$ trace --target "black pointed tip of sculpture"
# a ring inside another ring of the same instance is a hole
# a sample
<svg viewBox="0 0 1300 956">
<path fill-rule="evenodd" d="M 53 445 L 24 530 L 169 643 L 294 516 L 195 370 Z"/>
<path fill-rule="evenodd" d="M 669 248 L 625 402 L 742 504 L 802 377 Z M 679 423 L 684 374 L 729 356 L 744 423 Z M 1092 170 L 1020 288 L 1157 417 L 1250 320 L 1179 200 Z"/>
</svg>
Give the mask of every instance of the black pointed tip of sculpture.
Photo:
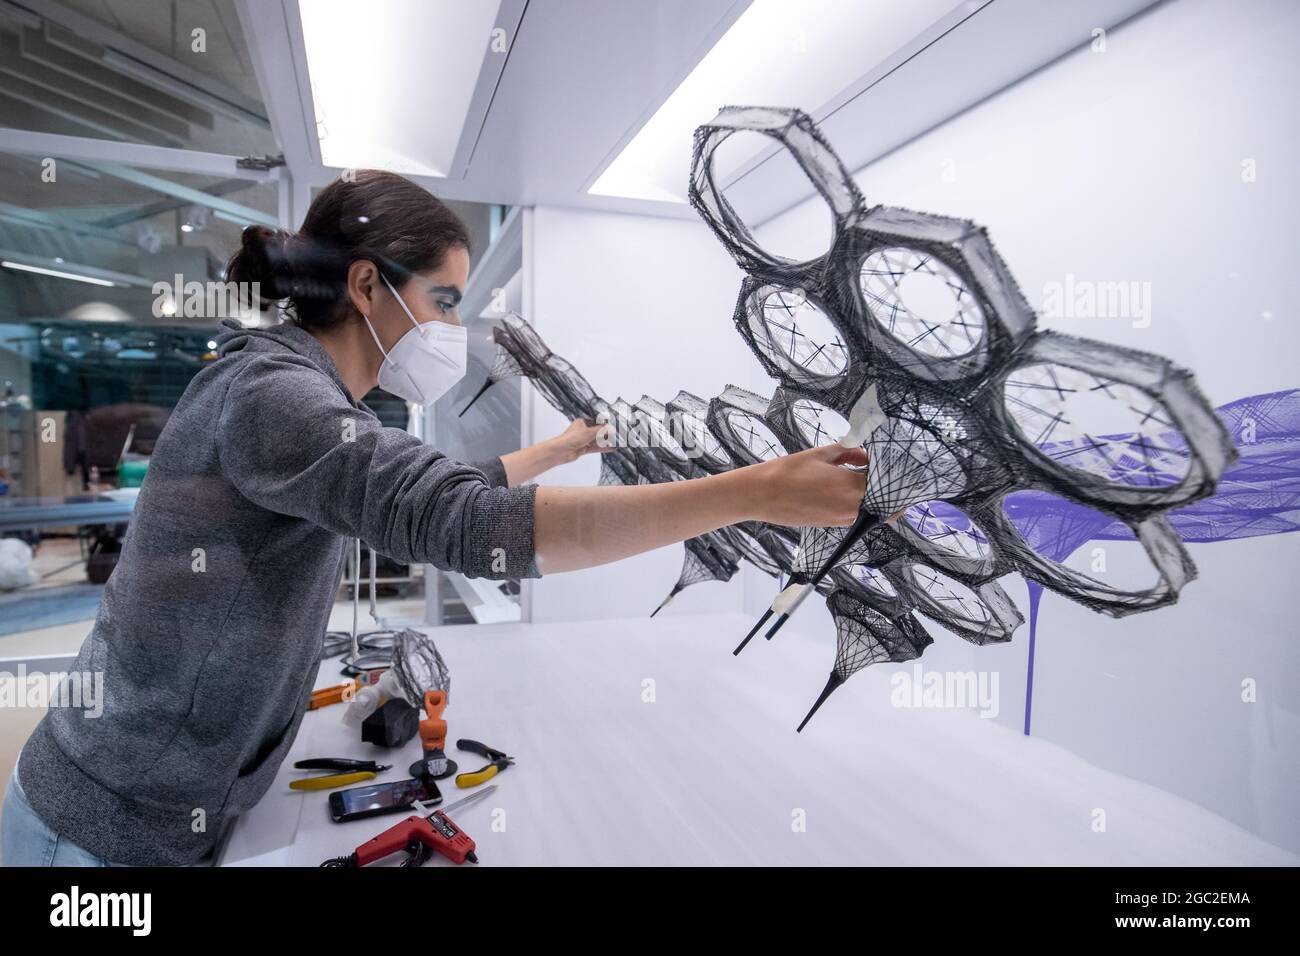
<svg viewBox="0 0 1300 956">
<path fill-rule="evenodd" d="M 652 619 L 665 606 L 666 606 L 673 597 L 683 589 L 679 586 L 674 586 L 667 596 L 661 602 L 650 615 Z"/>
<path fill-rule="evenodd" d="M 845 678 L 833 669 L 824 688 L 810 710 L 799 725 L 796 732 L 800 734 L 808 722 L 836 689 L 845 682 Z"/>
<path fill-rule="evenodd" d="M 782 612 L 777 620 L 765 635 L 765 639 L 770 641 L 789 618 L 791 612 Z M 789 576 L 786 583 L 787 588 L 791 585 L 804 585 L 809 583 L 809 578 L 805 575 L 796 571 Z M 769 609 L 757 626 L 761 626 L 773 612 Z"/>
<path fill-rule="evenodd" d="M 883 522 L 878 515 L 863 511 L 859 516 L 832 553 L 814 575 L 806 579 L 807 586 L 815 588 L 837 564 L 844 555 L 867 533 Z M 770 641 L 789 618 L 791 613 L 783 613 L 764 636 Z"/>
<path fill-rule="evenodd" d="M 770 641 L 786 622 L 790 617 L 790 613 L 782 612 L 765 635 L 765 639 Z"/>
<path fill-rule="evenodd" d="M 471 399 L 469 403 L 458 413 L 457 418 L 462 417 L 494 383 L 493 379 L 488 379 Z"/>
<path fill-rule="evenodd" d="M 763 614 L 743 640 L 733 651 L 733 656 L 738 656 L 753 637 L 757 634 L 764 624 L 772 615 L 773 611 L 769 608 Z"/>
</svg>

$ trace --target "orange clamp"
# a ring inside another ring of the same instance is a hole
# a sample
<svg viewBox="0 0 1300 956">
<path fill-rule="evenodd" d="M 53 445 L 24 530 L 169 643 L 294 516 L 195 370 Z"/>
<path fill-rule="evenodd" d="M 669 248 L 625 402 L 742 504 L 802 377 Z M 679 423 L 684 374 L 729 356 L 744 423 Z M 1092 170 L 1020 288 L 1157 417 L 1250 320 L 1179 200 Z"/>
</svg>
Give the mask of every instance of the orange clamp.
<svg viewBox="0 0 1300 956">
<path fill-rule="evenodd" d="M 423 701 L 427 717 L 419 722 L 419 733 L 423 748 L 427 752 L 445 749 L 447 722 L 441 717 L 446 705 L 446 693 L 440 690 L 431 690 L 425 692 Z"/>
</svg>

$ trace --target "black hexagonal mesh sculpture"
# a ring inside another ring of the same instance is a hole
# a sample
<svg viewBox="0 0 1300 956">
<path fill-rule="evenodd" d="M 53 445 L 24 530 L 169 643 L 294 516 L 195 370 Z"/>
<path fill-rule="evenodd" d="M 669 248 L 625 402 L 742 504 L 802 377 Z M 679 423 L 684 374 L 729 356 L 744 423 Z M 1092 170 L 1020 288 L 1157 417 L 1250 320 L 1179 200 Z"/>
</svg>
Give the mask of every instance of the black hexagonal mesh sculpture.
<svg viewBox="0 0 1300 956">
<path fill-rule="evenodd" d="M 686 565 L 670 596 L 700 580 L 728 580 L 741 558 L 785 581 L 775 601 L 735 653 L 775 614 L 769 638 L 811 592 L 824 594 L 837 627 L 837 654 L 831 676 L 808 716 L 851 674 L 873 662 L 913 660 L 930 642 L 917 614 L 976 644 L 1008 641 L 1023 619 L 997 579 L 1014 572 L 1097 612 L 1120 616 L 1171 604 L 1196 568 L 1164 514 L 1209 495 L 1236 454 L 1228 433 L 1188 372 L 1159 356 L 1035 328 L 1035 316 L 983 229 L 970 222 L 879 205 L 870 207 L 810 118 L 796 109 L 730 107 L 696 131 L 689 195 L 691 203 L 745 273 L 733 319 L 741 336 L 779 386 L 770 398 L 731 385 L 709 402 L 684 391 L 668 402 L 606 403 L 517 316 L 494 333 L 500 352 L 487 382 L 523 373 L 567 417 L 611 422 L 619 447 L 602 458 L 602 484 L 688 479 L 837 441 L 868 449 L 867 488 L 858 522 L 850 529 L 788 529 L 752 521 L 688 541 Z M 717 147 L 737 133 L 759 133 L 788 151 L 827 204 L 834 228 L 828 249 L 813 260 L 793 261 L 765 251 L 724 195 L 712 165 Z M 1074 570 L 1027 542 L 1003 504 L 1010 493 L 1028 488 L 1051 494 L 1119 520 L 1130 528 L 1151 562 L 1151 585 L 1127 591 Z"/>
</svg>

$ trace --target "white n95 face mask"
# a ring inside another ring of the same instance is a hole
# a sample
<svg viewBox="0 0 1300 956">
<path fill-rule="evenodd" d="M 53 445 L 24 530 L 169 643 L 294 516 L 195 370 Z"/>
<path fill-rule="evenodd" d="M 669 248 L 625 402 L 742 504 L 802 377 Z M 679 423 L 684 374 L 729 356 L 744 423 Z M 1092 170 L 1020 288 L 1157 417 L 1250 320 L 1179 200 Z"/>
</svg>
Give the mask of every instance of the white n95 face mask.
<svg viewBox="0 0 1300 956">
<path fill-rule="evenodd" d="M 384 282 L 414 326 L 403 335 L 390 351 L 385 351 L 367 315 L 362 317 L 384 359 L 377 378 L 379 387 L 395 396 L 417 404 L 426 405 L 433 403 L 464 377 L 467 367 L 467 334 L 464 327 L 441 321 L 418 322 L 396 290 L 381 273 Z"/>
</svg>

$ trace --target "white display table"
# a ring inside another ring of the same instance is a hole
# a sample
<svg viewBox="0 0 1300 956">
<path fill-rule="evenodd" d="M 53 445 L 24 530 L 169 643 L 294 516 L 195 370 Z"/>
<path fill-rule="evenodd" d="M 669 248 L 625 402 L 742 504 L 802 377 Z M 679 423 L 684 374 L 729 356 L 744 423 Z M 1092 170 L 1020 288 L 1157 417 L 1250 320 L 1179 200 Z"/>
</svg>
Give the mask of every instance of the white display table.
<svg viewBox="0 0 1300 956">
<path fill-rule="evenodd" d="M 1300 860 L 1203 808 L 1156 788 L 1096 768 L 1057 746 L 1015 732 L 968 711 L 899 709 L 890 706 L 889 668 L 874 668 L 855 676 L 830 700 L 801 736 L 793 730 L 822 684 L 833 655 L 828 634 L 813 650 L 810 637 L 786 632 L 733 658 L 730 651 L 752 622 L 741 615 L 663 616 L 597 622 L 447 626 L 436 630 L 437 643 L 451 670 L 448 753 L 466 769 L 478 769 L 482 758 L 453 750 L 456 738 L 471 737 L 515 756 L 517 764 L 496 778 L 500 790 L 454 818 L 477 842 L 481 865 L 678 864 L 1045 865 L 1296 865 Z M 394 754 L 360 743 L 359 732 L 341 724 L 341 705 L 309 713 L 273 788 L 236 826 L 222 858 L 225 865 L 312 865 L 349 851 L 402 818 L 395 815 L 339 825 L 329 819 L 325 792 L 302 794 L 289 790 L 293 760 L 311 757 L 363 757 L 394 765 L 379 780 L 398 779 L 419 755 L 418 738 Z M 335 660 L 322 664 L 320 687 L 339 682 Z M 1092 828 L 1096 808 L 1105 810 L 1106 832 Z M 447 779 L 445 803 L 466 795 Z"/>
</svg>

